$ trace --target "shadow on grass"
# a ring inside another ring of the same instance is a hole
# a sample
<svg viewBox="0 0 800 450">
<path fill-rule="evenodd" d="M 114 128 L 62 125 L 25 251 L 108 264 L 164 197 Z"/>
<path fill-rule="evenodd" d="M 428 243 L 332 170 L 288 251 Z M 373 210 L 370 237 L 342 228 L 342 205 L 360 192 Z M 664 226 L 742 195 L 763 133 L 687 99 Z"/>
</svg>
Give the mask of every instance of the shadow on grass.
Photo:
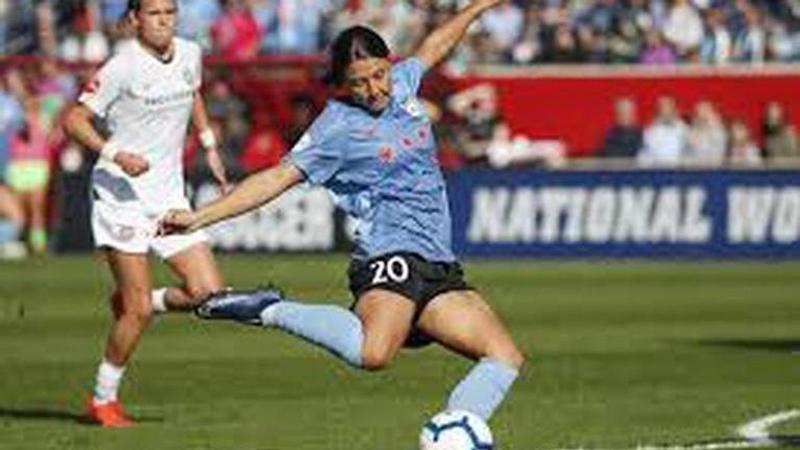
<svg viewBox="0 0 800 450">
<path fill-rule="evenodd" d="M 7 419 L 25 421 L 52 421 L 71 422 L 86 425 L 93 425 L 83 413 L 65 409 L 37 407 L 26 408 L 8 407 L 0 407 L 0 419 Z M 145 416 L 129 415 L 134 422 L 141 423 L 155 423 L 164 422 L 163 417 Z"/>
<path fill-rule="evenodd" d="M 699 345 L 722 347 L 736 348 L 748 350 L 756 350 L 778 352 L 800 352 L 800 339 L 713 339 L 711 340 L 705 340 L 697 341 Z"/>
<path fill-rule="evenodd" d="M 781 447 L 800 447 L 800 435 L 779 435 L 775 436 L 770 436 L 771 440 Z"/>
</svg>

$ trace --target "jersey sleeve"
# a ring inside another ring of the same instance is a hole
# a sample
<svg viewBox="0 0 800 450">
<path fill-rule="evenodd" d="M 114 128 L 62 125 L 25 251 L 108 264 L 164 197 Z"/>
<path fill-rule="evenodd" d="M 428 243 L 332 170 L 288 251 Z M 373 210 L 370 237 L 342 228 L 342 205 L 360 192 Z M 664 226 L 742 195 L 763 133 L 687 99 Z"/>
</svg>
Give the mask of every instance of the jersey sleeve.
<svg viewBox="0 0 800 450">
<path fill-rule="evenodd" d="M 329 107 L 319 116 L 286 156 L 285 160 L 293 165 L 303 172 L 308 182 L 315 185 L 323 185 L 334 176 L 341 167 L 344 159 L 346 132 L 341 120 Z"/>
<path fill-rule="evenodd" d="M 104 64 L 93 76 L 84 88 L 78 99 L 78 101 L 86 106 L 90 109 L 97 115 L 101 117 L 105 117 L 110 107 L 119 97 L 123 91 L 126 74 L 126 65 L 122 57 L 118 55 L 113 57 Z"/>
<path fill-rule="evenodd" d="M 420 86 L 421 80 L 425 72 L 424 64 L 417 57 L 411 57 L 395 64 L 392 68 L 392 77 L 395 87 L 403 97 L 410 96 L 415 96 Z"/>
</svg>

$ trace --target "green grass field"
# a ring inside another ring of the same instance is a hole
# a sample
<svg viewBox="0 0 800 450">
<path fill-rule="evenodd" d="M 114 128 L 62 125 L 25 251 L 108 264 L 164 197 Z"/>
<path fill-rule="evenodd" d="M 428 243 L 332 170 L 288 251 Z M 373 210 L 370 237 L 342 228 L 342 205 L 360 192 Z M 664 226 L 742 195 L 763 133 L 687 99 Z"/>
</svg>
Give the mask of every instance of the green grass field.
<svg viewBox="0 0 800 450">
<path fill-rule="evenodd" d="M 130 413 L 142 423 L 131 430 L 103 430 L 77 423 L 82 403 L 88 393 L 110 318 L 103 298 L 111 283 L 103 267 L 90 256 L 0 263 L 0 449 L 44 449 L 407 450 L 415 450 L 418 428 L 427 416 L 437 411 L 451 386 L 469 369 L 469 363 L 436 347 L 402 353 L 390 370 L 376 374 L 356 372 L 312 347 L 277 331 L 198 321 L 190 316 L 171 316 L 160 319 L 149 332 L 130 367 L 121 393 Z M 672 445 L 735 438 L 735 427 L 768 414 L 800 408 L 800 264 L 642 263 L 551 263 L 521 262 L 467 262 L 468 280 L 480 288 L 506 320 L 516 340 L 530 357 L 530 366 L 491 423 L 499 449 L 608 448 L 630 449 L 640 445 Z M 272 280 L 297 296 L 350 304 L 344 276 L 345 256 L 231 256 L 220 259 L 229 285 L 250 286 Z M 776 425 L 775 434 L 800 435 L 800 419 Z M 159 267 L 158 283 L 169 282 L 170 276 Z"/>
</svg>

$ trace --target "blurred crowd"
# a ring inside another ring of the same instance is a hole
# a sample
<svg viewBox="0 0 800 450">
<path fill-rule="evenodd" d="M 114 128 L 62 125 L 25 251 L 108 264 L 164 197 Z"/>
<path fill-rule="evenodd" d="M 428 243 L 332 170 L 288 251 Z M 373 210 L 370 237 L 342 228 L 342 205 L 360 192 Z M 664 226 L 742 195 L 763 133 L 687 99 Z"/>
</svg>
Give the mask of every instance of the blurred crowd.
<svg viewBox="0 0 800 450">
<path fill-rule="evenodd" d="M 472 64 L 614 63 L 671 64 L 683 62 L 713 64 L 800 60 L 800 0 L 514 0 L 487 12 L 449 61 L 448 67 L 453 71 L 464 70 Z M 198 41 L 208 52 L 245 60 L 260 54 L 319 54 L 338 31 L 355 23 L 367 23 L 379 31 L 397 54 L 408 54 L 421 39 L 467 0 L 179 0 L 179 34 Z M 36 53 L 68 60 L 101 61 L 121 42 L 131 36 L 131 30 L 122 19 L 128 0 L 3 0 L 0 6 L 0 54 L 25 54 Z"/>
<path fill-rule="evenodd" d="M 620 98 L 614 104 L 614 124 L 607 132 L 600 152 L 603 156 L 617 158 L 635 158 L 638 164 L 643 167 L 662 166 L 672 167 L 681 166 L 715 168 L 727 165 L 742 166 L 758 166 L 770 161 L 779 161 L 800 158 L 797 129 L 791 121 L 781 103 L 774 101 L 768 103 L 763 111 L 760 130 L 751 130 L 747 123 L 737 118 L 726 118 L 711 101 L 698 101 L 685 117 L 680 113 L 675 97 L 663 96 L 658 99 L 650 122 L 644 125 L 639 122 L 635 102 L 629 98 Z"/>
</svg>

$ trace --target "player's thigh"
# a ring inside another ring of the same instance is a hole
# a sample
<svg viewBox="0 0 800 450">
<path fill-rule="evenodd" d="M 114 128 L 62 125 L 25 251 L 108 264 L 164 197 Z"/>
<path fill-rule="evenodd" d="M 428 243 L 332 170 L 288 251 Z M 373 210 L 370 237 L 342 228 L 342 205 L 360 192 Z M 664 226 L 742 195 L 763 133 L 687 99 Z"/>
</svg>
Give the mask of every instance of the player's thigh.
<svg viewBox="0 0 800 450">
<path fill-rule="evenodd" d="M 199 242 L 165 259 L 168 265 L 174 273 L 182 279 L 189 294 L 195 299 L 199 299 L 210 293 L 223 289 L 223 278 L 209 245 L 205 242 Z"/>
<path fill-rule="evenodd" d="M 375 288 L 367 291 L 359 297 L 355 307 L 355 311 L 362 323 L 364 334 L 364 343 L 362 349 L 362 361 L 364 366 L 369 369 L 378 369 L 386 366 L 405 342 L 410 332 L 416 306 L 412 300 L 400 294 L 385 289 Z"/>
<path fill-rule="evenodd" d="M 476 291 L 468 290 L 457 290 L 440 294 L 431 301 L 423 311 L 417 324 L 420 329 L 442 345 L 450 349 L 473 359 L 485 357 L 493 357 L 516 367 L 521 367 L 524 361 L 524 357 L 517 348 L 505 326 L 491 308 Z"/>
<path fill-rule="evenodd" d="M 116 291 L 112 297 L 112 306 L 116 316 L 131 315 L 144 319 L 148 318 L 152 314 L 151 297 L 152 283 L 149 260 L 147 254 L 121 252 L 107 247 L 104 251 L 104 255 L 114 278 L 116 286 Z"/>
</svg>

